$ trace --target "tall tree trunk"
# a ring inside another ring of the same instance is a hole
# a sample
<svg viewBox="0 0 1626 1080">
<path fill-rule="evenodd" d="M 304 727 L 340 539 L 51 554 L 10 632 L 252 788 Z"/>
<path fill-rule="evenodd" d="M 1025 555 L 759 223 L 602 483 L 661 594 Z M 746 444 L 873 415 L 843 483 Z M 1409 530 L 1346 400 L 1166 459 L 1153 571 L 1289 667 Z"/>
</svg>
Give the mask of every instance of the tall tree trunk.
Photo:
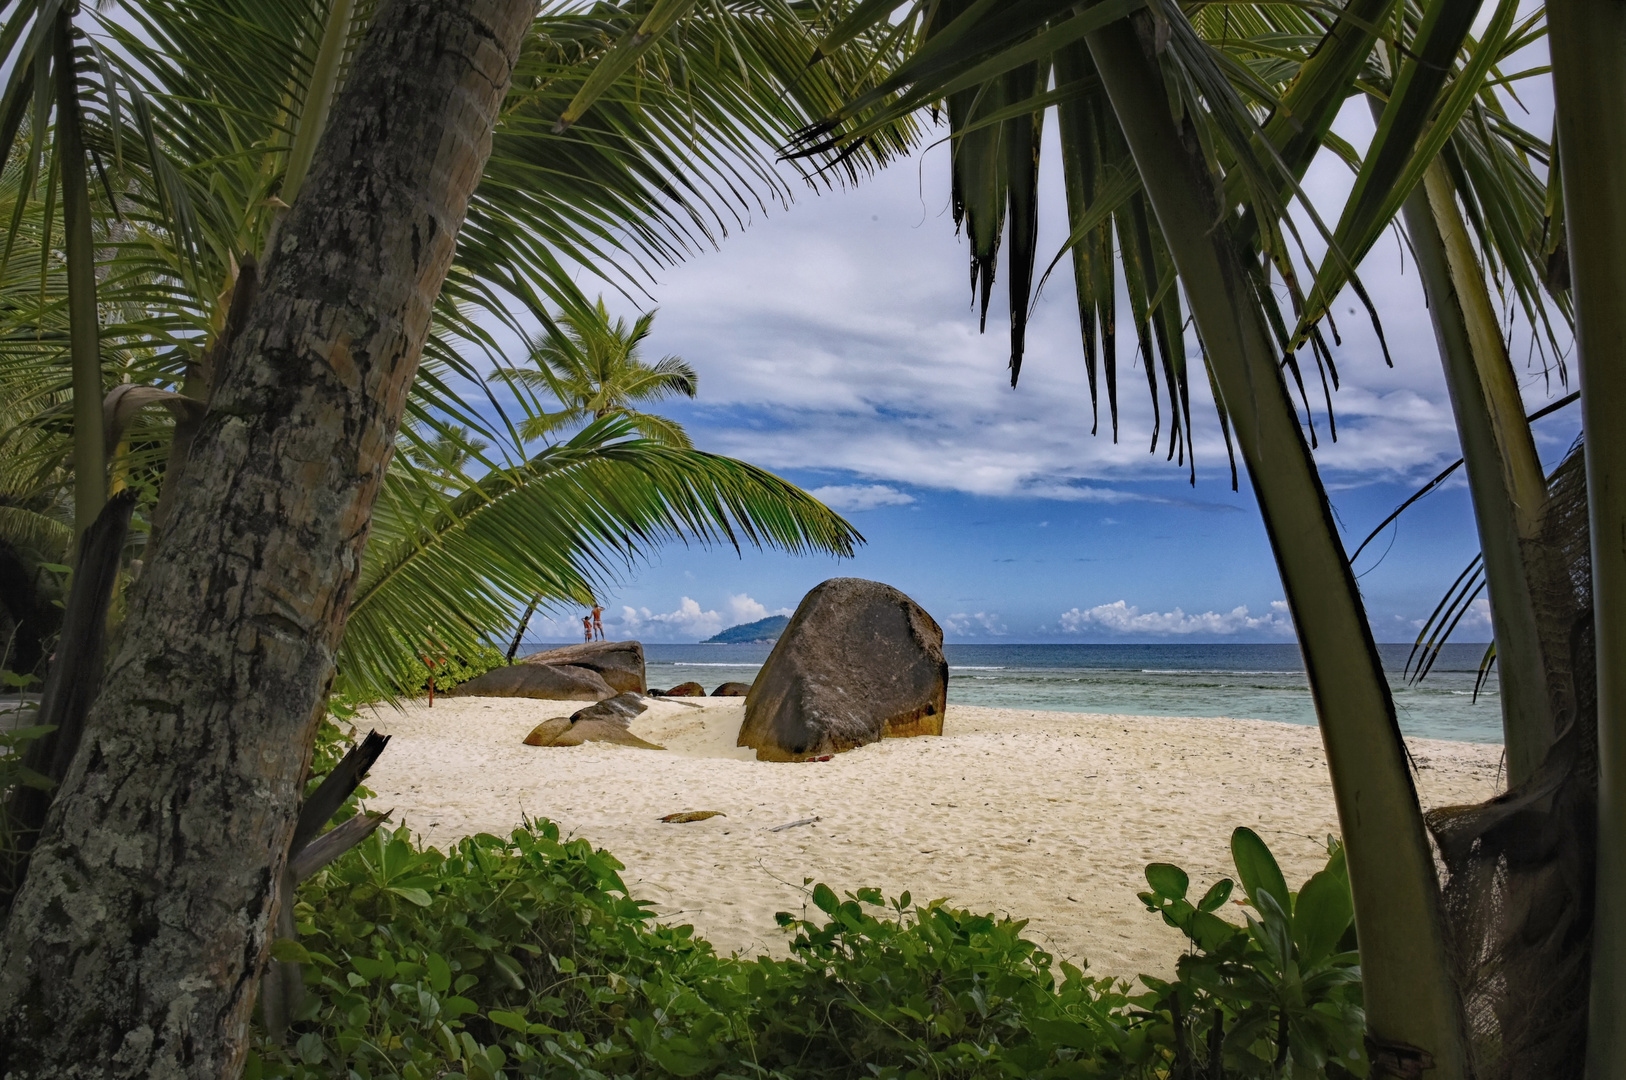
<svg viewBox="0 0 1626 1080">
<path fill-rule="evenodd" d="M 1616 0 L 1554 0 L 1547 7 L 1576 326 L 1590 514 L 1597 665 L 1599 761 L 1596 896 L 1588 1053 L 1589 1080 L 1626 1078 L 1626 425 L 1626 208 L 1626 4 Z"/>
<path fill-rule="evenodd" d="M 225 362 L 190 458 L 197 464 L 136 590 L 122 640 L 0 941 L 0 1073 L 9 1077 L 232 1077 L 241 1067 L 253 994 L 265 956 L 312 743 L 379 488 L 469 197 L 481 174 L 515 58 L 536 9 L 535 0 L 387 0 L 365 40 L 301 196 L 265 264 L 260 298 Z"/>
<path fill-rule="evenodd" d="M 1436 1080 L 1463 1080 L 1468 1067 L 1460 1001 L 1451 981 L 1438 884 L 1390 693 L 1330 508 L 1279 370 L 1277 350 L 1253 294 L 1249 272 L 1218 208 L 1216 179 L 1209 174 L 1194 132 L 1176 127 L 1154 51 L 1155 30 L 1149 17 L 1141 13 L 1089 36 L 1089 45 L 1176 264 L 1262 512 L 1295 624 L 1321 726 L 1354 892 L 1368 1023 L 1377 1075 L 1430 1063 Z"/>
<path fill-rule="evenodd" d="M 1546 653 L 1533 592 L 1537 578 L 1529 561 L 1541 557 L 1537 544 L 1546 496 L 1545 479 L 1488 289 L 1443 163 L 1436 160 L 1403 206 L 1403 215 L 1424 286 L 1467 471 L 1490 595 L 1510 787 L 1530 777 L 1546 757 L 1556 732 Z"/>
<path fill-rule="evenodd" d="M 73 59 L 73 26 L 65 5 L 55 25 L 56 51 L 54 56 L 57 129 L 57 153 L 62 184 L 64 239 L 67 258 L 70 363 L 73 392 L 73 462 L 75 473 L 75 535 L 82 534 L 97 518 L 107 497 L 107 464 L 103 430 L 103 391 L 100 359 L 95 258 L 85 150 L 81 139 L 76 72 Z"/>
</svg>

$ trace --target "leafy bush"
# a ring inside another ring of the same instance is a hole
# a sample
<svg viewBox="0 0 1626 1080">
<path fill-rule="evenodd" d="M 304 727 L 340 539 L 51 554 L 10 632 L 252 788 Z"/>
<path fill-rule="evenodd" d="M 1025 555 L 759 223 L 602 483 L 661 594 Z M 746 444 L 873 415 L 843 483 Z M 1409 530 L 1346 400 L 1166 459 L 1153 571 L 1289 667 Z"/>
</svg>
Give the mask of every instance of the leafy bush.
<svg viewBox="0 0 1626 1080">
<path fill-rule="evenodd" d="M 418 659 L 406 665 L 397 674 L 394 681 L 401 693 L 409 697 L 427 694 L 431 675 L 437 692 L 445 692 L 488 671 L 509 664 L 503 651 L 486 644 L 475 651 L 448 655 L 442 652 L 422 651 Z"/>
<path fill-rule="evenodd" d="M 1151 864 L 1145 873 L 1152 890 L 1138 894 L 1148 908 L 1185 933 L 1194 950 L 1177 962 L 1178 979 L 1172 984 L 1141 975 L 1174 1029 L 1174 1076 L 1211 1076 L 1214 1064 L 1223 1064 L 1223 1075 L 1250 1077 L 1366 1076 L 1360 979 L 1353 922 L 1353 908 L 1343 847 L 1329 836 L 1327 866 L 1292 893 L 1267 845 L 1251 830 L 1239 827 L 1232 835 L 1232 856 L 1253 911 L 1242 928 L 1215 915 L 1231 896 L 1233 881 L 1222 878 L 1195 905 L 1186 898 L 1189 880 L 1185 872 L 1170 864 Z"/>
<path fill-rule="evenodd" d="M 1233 844 L 1245 890 L 1260 916 L 1241 928 L 1215 915 L 1232 890 L 1227 880 L 1192 905 L 1184 872 L 1161 863 L 1148 868 L 1147 905 L 1186 932 L 1193 946 L 1173 984 L 1143 976 L 1145 994 L 1060 963 L 1020 934 L 1025 924 L 862 890 L 843 899 L 821 884 L 811 894 L 822 919 L 779 918 L 793 937 L 788 959 L 721 957 L 688 927 L 662 927 L 621 882 L 619 862 L 582 840 L 562 840 L 556 825 L 539 820 L 502 839 L 484 834 L 461 841 L 445 853 L 415 846 L 407 830 L 378 834 L 306 883 L 295 908 L 300 940 L 277 942 L 273 955 L 305 964 L 307 997 L 286 1044 L 259 1035 L 247 1076 L 258 1078 L 609 1077 L 805 1078 L 1188 1077 L 1325 1074 L 1333 1057 L 1359 1075 L 1359 986 L 1347 942 L 1348 905 L 1340 852 L 1297 894 L 1288 894 L 1267 848 L 1244 829 Z"/>
</svg>

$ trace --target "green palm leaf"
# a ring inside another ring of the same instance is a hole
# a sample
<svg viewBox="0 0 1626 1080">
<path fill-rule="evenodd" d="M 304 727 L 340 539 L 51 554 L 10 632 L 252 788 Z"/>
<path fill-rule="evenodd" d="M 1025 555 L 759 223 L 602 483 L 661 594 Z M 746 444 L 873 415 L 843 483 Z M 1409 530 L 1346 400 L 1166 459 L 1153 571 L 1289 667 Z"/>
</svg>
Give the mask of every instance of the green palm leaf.
<svg viewBox="0 0 1626 1080">
<path fill-rule="evenodd" d="M 634 421 L 614 415 L 595 422 L 566 443 L 548 447 L 517 468 L 498 470 L 447 494 L 443 475 L 414 466 L 407 455 L 399 455 L 375 510 L 372 539 L 352 603 L 339 664 L 344 691 L 363 697 L 392 698 L 400 692 L 398 678 L 427 649 L 467 655 L 506 636 L 518 611 L 535 598 L 545 607 L 584 604 L 660 545 L 672 541 L 776 548 L 795 554 L 819 552 L 848 557 L 862 538 L 847 522 L 801 490 L 763 470 L 732 459 L 633 436 Z"/>
</svg>

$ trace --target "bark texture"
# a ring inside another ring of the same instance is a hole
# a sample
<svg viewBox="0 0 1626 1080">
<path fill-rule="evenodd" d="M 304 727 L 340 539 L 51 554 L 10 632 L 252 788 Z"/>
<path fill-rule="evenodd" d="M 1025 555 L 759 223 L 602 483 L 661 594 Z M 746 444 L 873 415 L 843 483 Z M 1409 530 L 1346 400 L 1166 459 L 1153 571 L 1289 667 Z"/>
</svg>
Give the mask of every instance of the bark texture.
<svg viewBox="0 0 1626 1080">
<path fill-rule="evenodd" d="M 121 643 L 0 942 L 0 1074 L 9 1077 L 231 1077 L 240 1070 L 256 980 L 263 965 L 312 739 L 380 484 L 468 199 L 481 174 L 515 57 L 536 8 L 532 0 L 391 0 L 377 13 L 302 192 L 266 261 L 261 295 L 219 375 L 170 523 L 142 577 Z"/>
</svg>

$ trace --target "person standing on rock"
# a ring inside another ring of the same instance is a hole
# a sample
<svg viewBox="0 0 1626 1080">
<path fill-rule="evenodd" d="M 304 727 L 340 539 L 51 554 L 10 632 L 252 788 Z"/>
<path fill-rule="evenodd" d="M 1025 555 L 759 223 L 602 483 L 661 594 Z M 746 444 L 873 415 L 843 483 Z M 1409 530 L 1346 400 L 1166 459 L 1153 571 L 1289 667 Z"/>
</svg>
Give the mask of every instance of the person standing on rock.
<svg viewBox="0 0 1626 1080">
<path fill-rule="evenodd" d="M 584 642 L 589 643 L 593 640 L 593 630 L 591 616 L 584 614 L 582 621 L 584 636 Z"/>
<path fill-rule="evenodd" d="M 595 602 L 591 612 L 591 619 L 593 635 L 599 640 L 604 640 L 605 636 L 602 621 L 603 608 Z"/>
</svg>

